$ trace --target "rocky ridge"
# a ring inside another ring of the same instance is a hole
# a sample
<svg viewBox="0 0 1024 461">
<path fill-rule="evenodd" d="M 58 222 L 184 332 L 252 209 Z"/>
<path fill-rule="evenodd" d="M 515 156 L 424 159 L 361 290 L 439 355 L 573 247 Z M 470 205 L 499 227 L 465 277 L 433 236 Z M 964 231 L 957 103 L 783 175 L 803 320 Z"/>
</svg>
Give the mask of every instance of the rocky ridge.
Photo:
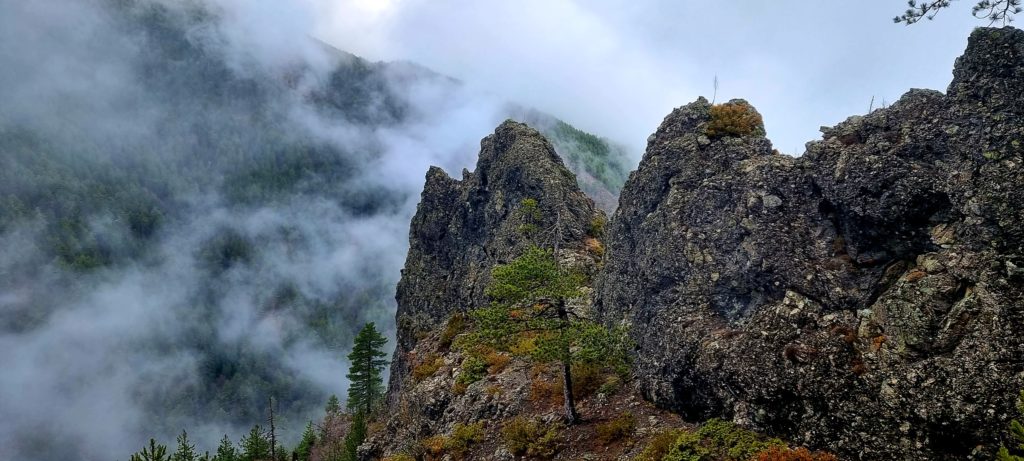
<svg viewBox="0 0 1024 461">
<path fill-rule="evenodd" d="M 1021 191 L 1024 132 L 1024 31 L 1007 28 L 975 30 L 964 55 L 958 60 L 948 93 L 913 89 L 893 105 L 824 129 L 824 139 L 810 143 L 800 159 L 778 155 L 759 132 L 715 138 L 707 135 L 712 106 L 702 99 L 672 112 L 650 140 L 645 157 L 624 188 L 618 210 L 609 227 L 607 263 L 597 282 L 597 309 L 607 322 L 631 324 L 638 345 L 636 371 L 646 397 L 691 419 L 723 417 L 815 447 L 827 447 L 854 459 L 961 459 L 990 456 L 1011 416 L 1016 393 L 1024 384 L 1024 274 L 1021 270 L 1024 229 L 1024 195 Z M 655 336 L 642 334 L 652 329 L 667 333 Z"/>
<path fill-rule="evenodd" d="M 523 225 L 535 225 L 545 241 L 562 247 L 559 257 L 597 274 L 592 307 L 583 299 L 581 309 L 592 309 L 609 325 L 627 325 L 635 342 L 635 387 L 648 400 L 693 422 L 720 417 L 768 434 L 854 459 L 989 459 L 999 444 L 1024 377 L 1024 194 L 1019 186 L 1024 178 L 1024 32 L 1009 27 L 974 31 L 947 93 L 913 89 L 895 104 L 823 129 L 823 140 L 808 143 L 806 155 L 795 159 L 773 151 L 754 108 L 740 99 L 714 107 L 702 98 L 672 112 L 649 140 L 647 153 L 623 189 L 617 211 L 603 235 L 607 253 L 594 252 L 595 222 L 602 217 L 540 135 L 524 125 L 508 121 L 483 142 L 477 170 L 456 180 L 432 168 L 410 234 L 410 251 L 398 290 L 399 339 L 391 374 L 387 439 L 373 438 L 364 451 L 371 457 L 398 452 L 399 442 L 452 431 L 455 424 L 482 421 L 493 429 L 522 412 L 544 413 L 527 400 L 529 368 L 515 362 L 464 390 L 452 391 L 462 357 L 443 340 L 451 315 L 484 305 L 490 269 L 524 250 Z M 525 199 L 536 199 L 541 210 L 535 222 L 516 211 Z M 644 409 L 653 417 L 651 427 L 680 424 L 668 414 Z M 587 455 L 593 459 L 630 459 L 629 450 Z M 487 449 L 472 459 L 509 459 L 508 453 Z M 438 366 L 426 377 L 414 370 L 428 361 Z"/>
<path fill-rule="evenodd" d="M 548 141 L 539 132 L 521 123 L 508 120 L 482 141 L 479 159 L 474 172 L 464 171 L 462 180 L 453 179 L 437 167 L 429 169 L 419 206 L 411 224 L 409 252 L 397 290 L 398 314 L 398 343 L 391 375 L 390 392 L 392 396 L 401 390 L 401 379 L 408 371 L 408 364 L 404 357 L 414 347 L 418 337 L 438 327 L 454 313 L 463 312 L 487 305 L 484 293 L 493 267 L 519 255 L 532 241 L 523 237 L 522 226 L 532 226 L 535 230 L 535 239 L 551 245 L 557 241 L 566 252 L 584 249 L 589 230 L 595 220 L 604 221 L 604 213 L 577 187 L 575 176 L 564 165 Z M 526 199 L 536 201 L 536 213 L 526 216 L 517 212 Z"/>
</svg>

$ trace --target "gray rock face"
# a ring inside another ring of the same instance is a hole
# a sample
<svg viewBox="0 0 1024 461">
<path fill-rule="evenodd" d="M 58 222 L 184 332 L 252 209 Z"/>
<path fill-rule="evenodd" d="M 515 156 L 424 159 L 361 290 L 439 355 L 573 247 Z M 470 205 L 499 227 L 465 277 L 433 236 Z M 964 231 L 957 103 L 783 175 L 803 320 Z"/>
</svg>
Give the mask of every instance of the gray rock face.
<svg viewBox="0 0 1024 461">
<path fill-rule="evenodd" d="M 563 164 L 548 141 L 536 131 L 521 123 L 506 121 L 481 142 L 481 151 L 475 172 L 463 171 L 463 180 L 454 180 L 436 166 L 429 170 L 419 206 L 411 224 L 409 252 L 397 290 L 398 343 L 392 367 L 390 393 L 400 392 L 401 381 L 395 378 L 408 374 L 408 364 L 404 357 L 415 345 L 418 336 L 439 326 L 455 312 L 466 311 L 487 305 L 484 291 L 489 281 L 492 268 L 517 256 L 531 243 L 553 246 L 556 241 L 566 250 L 582 249 L 592 223 L 604 215 L 578 188 L 575 177 Z M 522 204 L 525 199 L 536 199 L 536 213 L 525 212 Z"/>
<path fill-rule="evenodd" d="M 708 136 L 712 108 L 704 98 L 672 112 L 652 137 L 638 170 L 630 176 L 608 229 L 606 266 L 597 279 L 595 308 L 607 323 L 629 323 L 637 346 L 636 370 L 646 397 L 693 419 L 724 416 L 776 435 L 859 459 L 989 459 L 1004 432 L 1024 380 L 1024 116 L 1024 32 L 1010 28 L 975 30 L 963 57 L 958 59 L 948 93 L 912 90 L 892 106 L 824 129 L 823 140 L 809 143 L 804 157 L 792 158 L 775 153 L 760 132 Z"/>
</svg>

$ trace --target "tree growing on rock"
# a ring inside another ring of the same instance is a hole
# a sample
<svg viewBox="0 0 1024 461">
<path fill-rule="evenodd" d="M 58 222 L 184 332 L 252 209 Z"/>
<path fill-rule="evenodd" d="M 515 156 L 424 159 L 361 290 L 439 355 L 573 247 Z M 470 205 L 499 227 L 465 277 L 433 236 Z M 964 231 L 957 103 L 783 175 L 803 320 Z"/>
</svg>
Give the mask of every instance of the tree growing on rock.
<svg viewBox="0 0 1024 461">
<path fill-rule="evenodd" d="M 578 315 L 567 307 L 569 301 L 582 295 L 583 276 L 560 266 L 553 250 L 532 246 L 523 254 L 509 263 L 495 267 L 492 272 L 492 281 L 486 292 L 492 301 L 490 306 L 472 311 L 477 327 L 468 340 L 506 349 L 511 342 L 527 334 L 535 339 L 536 347 L 530 355 L 532 359 L 541 362 L 556 362 L 560 364 L 563 383 L 564 417 L 570 424 L 579 421 L 573 390 L 572 368 L 575 363 L 625 363 L 622 336 Z"/>
<path fill-rule="evenodd" d="M 347 406 L 350 411 L 370 415 L 383 396 L 384 388 L 381 372 L 389 362 L 384 358 L 388 355 L 383 351 L 383 346 L 387 343 L 387 339 L 376 330 L 374 323 L 370 322 L 363 327 L 355 338 L 353 348 L 348 357 L 350 364 L 350 369 L 346 376 L 350 381 Z"/>
</svg>

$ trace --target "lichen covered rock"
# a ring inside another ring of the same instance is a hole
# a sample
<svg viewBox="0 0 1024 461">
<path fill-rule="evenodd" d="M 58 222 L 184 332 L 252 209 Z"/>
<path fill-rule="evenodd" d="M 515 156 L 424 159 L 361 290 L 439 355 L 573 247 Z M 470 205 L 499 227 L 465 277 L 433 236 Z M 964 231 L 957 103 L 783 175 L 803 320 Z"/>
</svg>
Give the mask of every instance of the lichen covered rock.
<svg viewBox="0 0 1024 461">
<path fill-rule="evenodd" d="M 481 151 L 475 172 L 464 171 L 461 181 L 452 178 L 436 166 L 429 170 L 419 206 L 411 224 L 409 251 L 397 290 L 398 343 L 393 362 L 389 392 L 393 395 L 401 390 L 401 378 L 409 373 L 406 356 L 414 347 L 418 338 L 437 328 L 453 314 L 485 306 L 487 302 L 484 291 L 490 280 L 491 269 L 516 257 L 530 244 L 556 245 L 567 251 L 585 250 L 595 222 L 604 222 L 604 215 L 579 189 L 575 177 L 563 164 L 548 141 L 536 131 L 521 123 L 506 121 L 481 142 Z"/>
<path fill-rule="evenodd" d="M 824 139 L 808 144 L 806 155 L 796 159 L 776 154 L 760 130 L 714 130 L 712 106 L 702 99 L 674 111 L 650 139 L 646 155 L 623 189 L 618 209 L 609 226 L 606 265 L 596 284 L 596 309 L 606 322 L 630 324 L 637 347 L 636 372 L 647 397 L 694 420 L 725 416 L 770 434 L 837 451 L 853 459 L 988 459 L 997 447 L 1024 379 L 1024 191 L 1024 31 L 1004 28 L 976 30 L 957 65 L 947 94 L 913 89 L 892 106 L 823 129 Z"/>
</svg>

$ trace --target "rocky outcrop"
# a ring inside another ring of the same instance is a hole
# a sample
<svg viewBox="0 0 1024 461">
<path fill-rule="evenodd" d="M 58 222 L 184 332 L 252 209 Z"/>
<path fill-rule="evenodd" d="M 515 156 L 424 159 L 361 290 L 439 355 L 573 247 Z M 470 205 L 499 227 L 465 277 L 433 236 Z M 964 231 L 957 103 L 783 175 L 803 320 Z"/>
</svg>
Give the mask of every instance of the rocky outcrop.
<svg viewBox="0 0 1024 461">
<path fill-rule="evenodd" d="M 582 248 L 595 220 L 603 222 L 604 216 L 580 190 L 575 177 L 563 164 L 548 141 L 536 131 L 521 123 L 506 121 L 481 142 L 481 151 L 475 172 L 464 171 L 462 180 L 453 179 L 436 166 L 429 170 L 419 206 L 411 224 L 409 252 L 397 290 L 398 343 L 392 367 L 390 390 L 392 396 L 401 389 L 402 378 L 409 373 L 407 357 L 419 337 L 436 328 L 453 314 L 487 305 L 484 291 L 489 281 L 492 267 L 516 257 L 530 244 L 557 246 L 567 251 Z M 523 208 L 523 202 L 528 199 L 536 201 L 536 207 Z"/>
<path fill-rule="evenodd" d="M 716 122 L 711 105 L 703 99 L 673 111 L 649 140 L 647 152 L 623 190 L 618 209 L 609 226 L 606 266 L 597 281 L 596 309 L 606 322 L 629 324 L 636 344 L 636 372 L 646 397 L 695 420 L 721 416 L 804 444 L 832 449 L 855 459 L 987 459 L 998 446 L 1024 379 L 1024 143 L 1024 32 L 1011 28 L 975 30 L 946 94 L 914 89 L 892 106 L 823 129 L 824 139 L 808 144 L 806 155 L 795 159 L 775 153 L 759 128 L 740 132 L 709 129 Z M 732 113 L 753 113 L 744 101 L 730 101 Z"/>
</svg>

